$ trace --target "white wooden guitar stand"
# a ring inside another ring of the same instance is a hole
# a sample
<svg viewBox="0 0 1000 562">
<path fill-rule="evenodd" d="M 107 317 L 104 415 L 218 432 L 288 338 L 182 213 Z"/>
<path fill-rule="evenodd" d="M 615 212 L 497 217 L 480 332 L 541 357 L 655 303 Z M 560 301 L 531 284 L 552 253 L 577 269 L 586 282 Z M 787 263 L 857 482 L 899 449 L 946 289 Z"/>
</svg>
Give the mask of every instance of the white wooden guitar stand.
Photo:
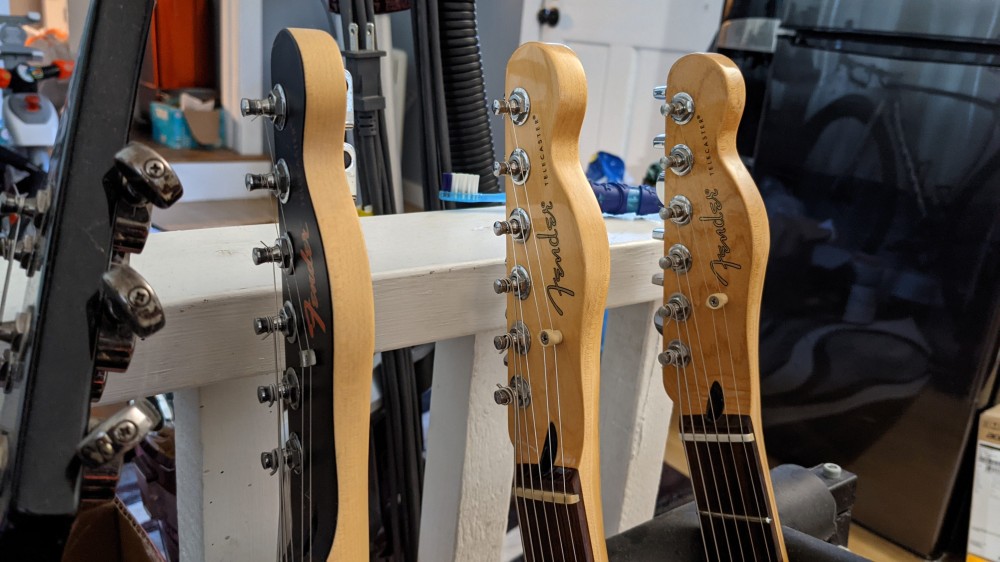
<svg viewBox="0 0 1000 562">
<path fill-rule="evenodd" d="M 276 312 L 272 268 L 252 265 L 250 248 L 276 237 L 274 224 L 163 233 L 151 236 L 144 252 L 132 260 L 156 289 L 167 312 L 167 326 L 152 340 L 140 342 L 128 373 L 110 377 L 102 402 L 109 403 L 170 391 L 175 392 L 179 529 L 182 561 L 272 561 L 275 557 L 279 480 L 260 468 L 258 453 L 273 446 L 277 425 L 273 412 L 255 400 L 256 385 L 273 382 L 274 342 L 259 340 L 250 327 L 253 316 Z M 493 402 L 493 390 L 507 373 L 491 342 L 503 323 L 504 299 L 493 293 L 492 280 L 504 276 L 504 239 L 493 236 L 492 223 L 502 218 L 503 207 L 372 217 L 361 220 L 369 250 L 375 298 L 377 352 L 437 341 L 423 497 L 419 558 L 425 562 L 499 561 L 510 500 L 513 451 L 507 436 L 507 411 Z M 661 344 L 651 321 L 662 291 L 651 283 L 663 245 L 650 237 L 654 222 L 607 218 L 612 261 L 607 328 L 603 347 L 600 420 L 604 523 L 607 534 L 616 534 L 652 518 L 672 405 L 665 395 L 656 358 Z"/>
</svg>

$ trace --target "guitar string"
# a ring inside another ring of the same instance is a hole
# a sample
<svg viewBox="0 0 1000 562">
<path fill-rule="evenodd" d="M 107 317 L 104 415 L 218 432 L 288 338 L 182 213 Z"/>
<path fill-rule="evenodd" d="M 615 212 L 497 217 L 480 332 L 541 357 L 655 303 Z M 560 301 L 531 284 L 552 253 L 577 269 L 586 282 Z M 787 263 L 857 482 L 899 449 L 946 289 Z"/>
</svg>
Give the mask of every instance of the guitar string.
<svg viewBox="0 0 1000 562">
<path fill-rule="evenodd" d="M 697 345 L 700 357 L 701 370 L 706 387 L 706 391 L 710 393 L 712 383 L 709 376 L 704 343 L 697 314 L 692 312 L 688 320 L 693 322 L 697 339 Z M 719 456 L 719 464 L 722 469 L 725 494 L 731 511 L 735 506 L 733 498 L 732 487 L 726 467 L 729 463 L 725 460 L 725 453 L 722 443 L 716 439 L 715 443 Z M 703 432 L 708 435 L 708 418 L 711 417 L 712 430 L 716 436 L 720 435 L 718 421 L 722 413 L 714 411 L 714 404 L 713 410 L 703 417 L 705 421 Z M 709 454 L 710 468 L 713 474 L 713 481 L 718 500 L 719 512 L 724 512 L 723 498 L 715 472 L 715 464 Z M 741 559 L 746 561 L 746 556 L 742 543 L 739 539 L 738 522 L 734 522 L 735 541 L 738 547 Z M 723 519 L 720 523 L 730 554 L 732 554 L 732 550 L 727 522 Z M 678 241 L 682 244 L 685 244 L 681 226 L 674 223 Z M 689 271 L 685 278 L 687 286 L 687 295 L 694 295 Z M 711 397 L 709 393 L 709 403 L 702 402 L 700 388 L 696 382 L 695 386 L 700 404 L 707 405 L 711 404 Z M 705 445 L 706 449 L 712 449 L 711 441 L 706 438 Z M 710 514 L 709 519 L 715 526 L 715 521 Z M 683 287 L 679 286 L 679 292 L 683 292 Z M 692 302 L 690 306 L 694 307 L 697 303 Z M 691 248 L 695 247 L 693 243 L 689 243 Z M 690 342 L 690 328 L 688 328 L 689 340 Z M 714 333 L 717 342 L 718 334 Z M 692 240 L 698 237 L 692 235 Z M 711 505 L 707 506 L 711 512 Z"/>
<path fill-rule="evenodd" d="M 702 397 L 699 382 L 699 368 L 694 365 L 700 365 L 703 372 L 705 364 L 703 350 L 701 363 L 692 359 L 690 366 L 695 378 L 693 384 L 688 384 L 687 373 L 688 366 L 684 366 L 685 387 L 689 406 L 691 425 L 690 430 L 692 436 L 700 432 L 707 434 L 707 429 L 699 429 L 695 421 L 695 412 L 704 407 L 706 403 Z M 698 329 L 697 317 L 693 314 L 684 322 L 677 320 L 678 336 L 682 336 L 681 331 L 682 324 L 687 337 L 686 341 L 695 342 L 691 335 L 691 320 L 695 325 L 699 349 L 701 345 L 701 333 Z M 715 462 L 712 458 L 711 446 L 706 438 L 706 449 L 705 453 L 708 458 L 708 467 L 712 480 L 712 486 L 719 491 L 719 484 L 715 469 Z M 698 464 L 698 472 L 701 476 L 703 485 L 707 487 L 709 482 L 705 479 L 704 466 L 702 462 L 697 441 L 694 441 L 695 459 Z M 734 560 L 728 530 L 723 524 L 722 529 L 723 540 L 730 560 Z M 712 540 L 721 560 L 721 551 L 719 551 L 719 534 L 713 523 L 709 525 L 712 532 Z M 683 284 L 680 271 L 674 270 L 678 292 L 683 292 Z M 691 386 L 694 386 L 698 409 L 691 407 Z M 680 225 L 674 223 L 678 242 L 683 242 L 680 236 Z M 706 490 L 705 499 L 706 507 L 711 512 L 711 502 Z M 690 295 L 690 279 L 688 279 L 688 294 Z M 708 382 L 708 374 L 704 372 L 704 378 Z M 684 439 L 684 432 L 680 431 L 681 439 Z M 664 228 L 671 221 L 667 220 L 664 224 Z M 698 520 L 701 522 L 701 513 Z M 704 532 L 704 524 L 701 531 Z"/>
<path fill-rule="evenodd" d="M 540 539 L 541 527 L 537 519 L 538 508 L 537 503 L 542 503 L 541 509 L 550 553 L 555 559 L 555 551 L 548 519 L 545 515 L 546 507 L 543 502 L 533 502 L 532 507 L 536 517 L 536 533 Z M 525 193 L 526 207 L 521 207 L 517 192 L 518 185 L 511 180 L 511 187 L 510 191 L 514 197 L 515 207 L 523 209 L 531 222 L 530 203 L 527 199 L 527 187 L 523 185 Z M 547 359 L 543 349 L 543 380 L 546 389 L 545 396 L 546 421 L 550 419 L 547 386 L 548 376 Z M 531 407 L 531 432 L 534 436 L 536 452 L 540 455 L 541 451 L 538 441 L 538 426 L 534 407 Z M 534 279 L 526 240 L 521 245 L 523 249 L 526 269 L 529 279 Z M 510 124 L 515 149 L 520 148 L 516 132 L 516 126 L 511 119 Z M 534 298 L 536 314 L 540 325 L 541 317 L 538 307 L 537 289 L 530 292 Z M 515 294 L 512 298 L 518 302 L 522 324 L 524 319 L 523 301 Z M 517 265 L 517 250 L 518 242 L 514 241 L 512 233 L 511 238 L 515 265 Z M 529 359 L 525 356 L 526 373 L 529 381 L 529 388 L 534 388 L 530 378 Z M 541 461 L 539 456 L 538 469 L 539 488 L 542 486 L 543 479 Z M 531 488 L 535 489 L 533 477 L 529 463 L 528 473 Z M 560 549 L 565 560 L 564 550 L 561 539 L 561 535 L 557 533 Z M 546 434 L 548 434 L 548 426 L 546 422 Z M 533 231 L 527 235 L 533 237 Z M 528 339 L 530 344 L 531 337 L 530 332 Z"/>
<path fill-rule="evenodd" d="M 20 229 L 23 218 L 18 214 L 18 220 L 16 220 L 14 227 L 14 236 L 8 249 L 7 264 L 3 289 L 2 296 L 0 296 L 0 321 L 3 321 L 3 315 L 5 311 L 9 288 L 14 262 L 14 256 L 18 239 L 20 235 Z M 14 185 L 15 197 L 18 203 L 19 212 L 23 207 L 24 199 L 17 190 Z"/>
<path fill-rule="evenodd" d="M 741 432 L 745 433 L 743 426 L 743 415 L 740 397 L 737 384 L 735 361 L 733 351 L 733 347 L 728 319 L 727 306 L 721 306 L 722 311 L 732 379 L 740 425 Z M 768 561 L 772 560 L 769 536 L 769 524 L 762 520 L 758 522 L 762 529 L 763 542 Z M 763 517 L 770 515 L 761 510 L 761 503 L 757 497 L 763 488 L 763 480 L 761 476 L 760 487 L 752 486 L 751 488 L 757 516 Z M 748 474 L 760 473 L 764 468 L 754 466 L 751 457 L 747 457 L 746 462 Z M 716 326 L 716 346 L 719 351 L 718 356 L 720 374 L 723 373 L 722 358 L 722 348 L 718 340 L 718 331 Z M 756 556 L 750 520 L 747 519 L 748 533 L 750 540 L 750 546 Z M 708 277 L 702 269 L 702 278 L 707 294 L 710 291 Z M 723 293 L 723 287 L 720 279 L 716 276 L 716 285 L 718 293 Z M 743 495 L 742 485 L 740 491 L 741 501 L 743 505 L 744 513 L 747 513 L 747 505 Z M 713 326 L 716 322 L 716 314 L 712 314 Z M 739 469 L 736 459 L 734 458 L 734 465 Z M 752 404 L 747 407 L 749 416 L 749 410 Z M 703 255 L 711 255 L 709 252 Z"/>
<path fill-rule="evenodd" d="M 559 383 L 558 356 L 558 344 L 553 343 L 551 347 L 553 354 L 553 376 L 555 385 L 557 420 L 557 436 L 564 436 L 561 409 L 561 393 Z M 547 348 L 542 346 L 543 367 L 545 372 L 546 386 L 546 415 L 550 420 L 548 393 L 548 383 Z M 537 235 L 531 236 L 535 249 L 535 257 L 540 275 L 543 268 Z M 548 329 L 555 329 L 550 304 L 547 299 L 542 299 L 548 318 Z M 540 331 L 542 328 L 542 319 L 538 303 L 539 299 L 537 290 L 532 292 Z M 575 534 L 570 526 L 570 534 L 569 541 L 574 561 L 577 560 L 575 540 Z M 565 470 L 561 471 L 564 494 L 569 494 Z M 525 188 L 524 195 L 526 207 L 530 209 L 531 203 L 529 195 L 529 190 Z M 562 534 L 557 532 L 564 561 L 566 559 Z M 572 520 L 568 503 L 563 503 L 564 508 L 568 522 Z M 513 133 L 516 148 L 520 148 L 515 129 Z M 557 505 L 551 509 L 558 510 Z M 512 129 L 516 128 L 512 121 Z M 541 144 L 539 152 L 544 148 Z"/>
<path fill-rule="evenodd" d="M 514 495 L 515 507 L 515 512 L 518 523 L 518 537 L 521 543 L 523 553 L 527 553 L 526 545 L 523 530 L 527 529 L 521 515 L 521 511 L 518 506 L 518 498 L 516 494 Z M 516 399 L 512 405 L 514 415 L 515 437 L 515 448 L 518 457 L 520 455 L 519 438 L 521 430 L 521 420 L 520 409 Z M 515 368 L 519 371 L 520 367 L 518 359 L 514 359 Z M 527 431 L 527 422 L 525 416 L 525 431 Z M 525 509 L 525 517 L 527 517 L 527 509 Z M 514 356 L 520 356 L 515 351 Z M 519 472 L 515 468 L 515 475 Z M 515 467 L 518 465 L 515 460 Z M 530 535 L 529 540 L 528 544 L 530 544 Z M 510 352 L 507 357 L 510 357 Z"/>
</svg>

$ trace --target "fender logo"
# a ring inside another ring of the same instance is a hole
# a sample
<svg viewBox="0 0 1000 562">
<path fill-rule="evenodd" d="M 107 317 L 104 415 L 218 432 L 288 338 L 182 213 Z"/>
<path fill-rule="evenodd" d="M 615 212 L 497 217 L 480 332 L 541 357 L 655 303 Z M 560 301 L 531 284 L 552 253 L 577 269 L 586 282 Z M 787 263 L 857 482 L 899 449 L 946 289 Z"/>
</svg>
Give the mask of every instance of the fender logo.
<svg viewBox="0 0 1000 562">
<path fill-rule="evenodd" d="M 554 260 L 552 283 L 546 286 L 546 293 L 549 301 L 559 316 L 563 316 L 564 312 L 557 302 L 556 297 L 566 295 L 571 297 L 575 295 L 574 291 L 559 284 L 560 280 L 565 277 L 565 272 L 561 264 L 560 245 L 558 234 L 556 227 L 557 222 L 552 210 L 553 203 L 549 202 L 541 202 L 541 209 L 545 219 L 545 224 L 549 233 L 538 233 L 535 238 L 548 241 Z"/>
<path fill-rule="evenodd" d="M 302 309 L 308 331 L 310 338 L 315 337 L 315 329 L 317 325 L 324 334 L 327 330 L 325 323 L 318 312 L 319 301 L 313 257 L 310 241 L 310 234 L 308 229 L 308 225 L 304 225 L 301 234 L 301 238 L 303 246 L 299 253 L 301 258 L 306 265 L 307 269 L 310 287 L 310 293 L 309 298 L 302 303 Z"/>
<path fill-rule="evenodd" d="M 710 268 L 722 286 L 728 286 L 728 281 L 723 274 L 730 269 L 741 270 L 739 263 L 725 259 L 731 252 L 728 240 L 722 202 L 718 198 L 718 189 L 712 190 L 705 189 L 705 195 L 713 216 L 699 217 L 700 221 L 712 223 L 719 238 L 717 256 L 710 264 Z"/>
</svg>

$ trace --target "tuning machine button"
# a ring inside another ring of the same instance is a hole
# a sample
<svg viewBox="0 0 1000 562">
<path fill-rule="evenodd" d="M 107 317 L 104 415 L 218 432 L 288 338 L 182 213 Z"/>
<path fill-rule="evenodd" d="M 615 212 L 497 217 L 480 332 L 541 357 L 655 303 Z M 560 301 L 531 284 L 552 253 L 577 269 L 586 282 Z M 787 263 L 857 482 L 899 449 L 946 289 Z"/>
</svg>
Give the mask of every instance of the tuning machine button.
<svg viewBox="0 0 1000 562">
<path fill-rule="evenodd" d="M 257 391 L 257 395 L 258 401 L 262 404 L 273 405 L 275 401 L 280 399 L 288 406 L 293 409 L 298 409 L 301 390 L 298 377 L 293 368 L 288 368 L 282 378 L 282 380 L 279 384 L 265 385 L 258 386 Z"/>
<path fill-rule="evenodd" d="M 141 275 L 126 264 L 113 264 L 102 277 L 105 301 L 112 319 L 125 324 L 129 332 L 141 338 L 146 338 L 161 329 L 165 323 L 163 308 L 153 289 Z"/>
<path fill-rule="evenodd" d="M 666 139 L 666 134 L 662 133 L 657 135 L 653 138 L 652 145 L 655 149 L 661 149 L 665 147 Z"/>
<path fill-rule="evenodd" d="M 662 105 L 660 109 L 661 115 L 672 118 L 677 124 L 682 125 L 686 124 L 691 121 L 694 114 L 694 102 L 690 95 L 681 92 L 673 96 L 670 102 Z M 665 89 L 659 94 L 663 97 L 657 97 L 654 89 L 654 96 L 657 99 L 666 99 L 666 94 Z"/>
<path fill-rule="evenodd" d="M 665 304 L 657 310 L 657 315 L 664 319 L 670 319 L 678 322 L 687 320 L 690 316 L 692 310 L 690 301 L 681 293 L 673 293 Z"/>
<path fill-rule="evenodd" d="M 665 351 L 658 355 L 657 359 L 662 366 L 686 367 L 690 362 L 691 358 L 689 348 L 678 340 L 673 340 L 667 344 Z"/>
<path fill-rule="evenodd" d="M 40 251 L 43 239 L 38 233 L 23 235 L 18 241 L 11 238 L 6 238 L 0 239 L 0 255 L 9 260 L 16 262 L 25 270 L 28 277 L 31 277 L 38 269 L 41 264 L 42 256 Z"/>
<path fill-rule="evenodd" d="M 0 213 L 5 214 L 14 214 L 32 221 L 36 224 L 40 224 L 41 219 L 47 212 L 51 206 L 52 198 L 50 189 L 41 189 L 32 197 L 7 193 L 0 193 Z"/>
<path fill-rule="evenodd" d="M 516 148 L 510 155 L 507 161 L 494 162 L 493 174 L 497 177 L 509 175 L 512 181 L 517 185 L 523 185 L 529 176 L 531 167 L 529 158 L 526 152 L 520 148 Z"/>
<path fill-rule="evenodd" d="M 654 100 L 666 100 L 666 93 L 667 85 L 659 85 L 654 87 L 652 92 Z"/>
<path fill-rule="evenodd" d="M 177 176 L 165 159 L 152 149 L 140 143 L 131 142 L 115 154 L 115 169 L 110 173 L 112 182 L 116 175 L 122 188 L 121 192 L 124 198 L 133 205 L 143 205 L 150 203 L 160 208 L 167 208 L 174 204 L 183 194 L 183 188 Z"/>
<path fill-rule="evenodd" d="M 255 335 L 268 335 L 277 332 L 282 333 L 290 343 L 295 342 L 296 338 L 296 316 L 294 307 L 290 301 L 285 301 L 283 306 L 276 315 L 272 316 L 255 317 L 253 323 Z"/>
<path fill-rule="evenodd" d="M 261 453 L 260 458 L 262 468 L 269 471 L 269 474 L 275 474 L 281 467 L 295 473 L 299 473 L 302 465 L 303 453 L 301 442 L 296 434 L 292 432 L 283 447 L 267 451 Z"/>
<path fill-rule="evenodd" d="M 507 234 L 511 235 L 512 239 L 518 242 L 522 242 L 526 241 L 531 231 L 531 222 L 527 212 L 520 208 L 514 208 L 507 221 L 496 221 L 493 226 L 494 235 L 501 236 Z"/>
<path fill-rule="evenodd" d="M 514 125 L 521 125 L 525 123 L 530 113 L 530 99 L 526 91 L 522 88 L 515 88 L 507 99 L 494 100 L 492 104 L 492 110 L 494 114 L 498 116 L 509 115 Z"/>
<path fill-rule="evenodd" d="M 266 97 L 261 99 L 243 98 L 241 101 L 241 114 L 245 117 L 264 116 L 271 120 L 277 130 L 282 130 L 286 121 L 286 111 L 287 107 L 285 94 L 281 85 L 277 83 Z"/>
<path fill-rule="evenodd" d="M 290 193 L 290 174 L 288 166 L 284 159 L 279 159 L 273 167 L 271 172 L 259 174 L 253 173 L 247 173 L 245 177 L 245 186 L 248 191 L 254 191 L 264 189 L 269 191 L 283 203 L 287 203 Z"/>
<path fill-rule="evenodd" d="M 32 315 L 30 308 L 29 310 L 21 312 L 16 315 L 14 320 L 0 322 L 0 341 L 8 343 L 10 347 L 15 353 L 19 352 L 25 339 L 30 332 Z"/>
<path fill-rule="evenodd" d="M 659 265 L 661 269 L 674 271 L 680 273 L 685 273 L 691 270 L 692 262 L 692 257 L 690 252 L 683 244 L 674 244 L 668 250 L 665 256 L 661 257 L 659 261 Z"/>
<path fill-rule="evenodd" d="M 515 375 L 508 386 L 497 385 L 497 390 L 494 391 L 494 401 L 499 405 L 504 406 L 516 404 L 518 408 L 527 408 L 531 403 L 531 399 L 530 386 L 525 379 L 518 375 Z"/>
<path fill-rule="evenodd" d="M 274 263 L 287 273 L 292 273 L 293 265 L 293 249 L 291 241 L 287 234 L 275 240 L 275 245 L 252 248 L 252 260 L 255 265 L 261 265 L 265 263 Z"/>
<path fill-rule="evenodd" d="M 99 424 L 77 445 L 78 455 L 86 466 L 99 467 L 122 457 L 133 448 L 151 431 L 159 429 L 162 425 L 162 417 L 153 405 L 146 400 L 132 400 L 127 406 Z"/>
<path fill-rule="evenodd" d="M 495 280 L 493 285 L 494 291 L 498 294 L 502 294 L 511 292 L 521 300 L 527 299 L 530 293 L 531 287 L 530 277 L 527 271 L 523 266 L 517 265 L 511 271 L 509 277 Z"/>
<path fill-rule="evenodd" d="M 683 144 L 678 144 L 673 147 L 670 153 L 660 159 L 660 164 L 663 169 L 670 169 L 676 176 L 683 176 L 687 174 L 692 170 L 694 163 L 694 158 L 693 154 L 688 146 Z"/>
<path fill-rule="evenodd" d="M 511 349 L 522 355 L 527 354 L 530 348 L 531 339 L 528 327 L 518 319 L 507 333 L 499 335 L 494 338 L 494 345 L 497 350 L 502 352 Z"/>
<path fill-rule="evenodd" d="M 669 220 L 678 225 L 685 225 L 690 223 L 693 210 L 690 200 L 682 195 L 675 195 L 666 206 L 660 208 L 659 213 L 660 218 L 664 220 Z"/>
<path fill-rule="evenodd" d="M 151 217 L 152 204 L 130 206 L 129 208 L 118 208 L 113 229 L 113 247 L 116 252 L 123 254 L 134 254 L 142 251 L 147 240 L 152 222 Z"/>
</svg>

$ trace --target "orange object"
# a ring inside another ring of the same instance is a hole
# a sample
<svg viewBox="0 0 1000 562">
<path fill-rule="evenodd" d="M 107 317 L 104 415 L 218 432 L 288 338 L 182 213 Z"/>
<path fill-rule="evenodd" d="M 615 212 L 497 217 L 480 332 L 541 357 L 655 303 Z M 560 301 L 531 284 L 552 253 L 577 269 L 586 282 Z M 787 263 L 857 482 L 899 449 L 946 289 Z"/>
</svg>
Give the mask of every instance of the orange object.
<svg viewBox="0 0 1000 562">
<path fill-rule="evenodd" d="M 40 99 L 38 95 L 31 94 L 24 97 L 26 108 L 29 112 L 38 112 L 41 108 L 41 104 Z"/>
<path fill-rule="evenodd" d="M 59 80 L 65 80 L 71 77 L 75 67 L 75 62 L 68 60 L 56 59 L 51 62 L 61 70 L 58 77 Z"/>
<path fill-rule="evenodd" d="M 212 4 L 209 0 L 159 0 L 154 11 L 150 40 L 154 65 L 154 80 L 157 91 L 196 87 L 216 87 L 214 28 Z"/>
<path fill-rule="evenodd" d="M 12 79 L 12 75 L 8 70 L 4 69 L 0 69 L 0 89 L 6 89 L 10 84 Z"/>
</svg>

